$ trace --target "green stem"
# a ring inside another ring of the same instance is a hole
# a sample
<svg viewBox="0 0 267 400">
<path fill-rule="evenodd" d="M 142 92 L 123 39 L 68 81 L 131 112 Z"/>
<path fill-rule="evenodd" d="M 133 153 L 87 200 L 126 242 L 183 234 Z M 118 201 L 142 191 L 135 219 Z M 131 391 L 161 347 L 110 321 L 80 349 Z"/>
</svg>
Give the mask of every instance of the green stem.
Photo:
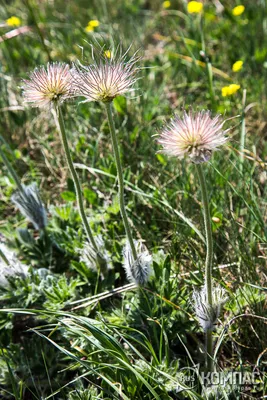
<svg viewBox="0 0 267 400">
<path fill-rule="evenodd" d="M 243 170 L 244 154 L 245 143 L 246 135 L 246 124 L 245 115 L 246 97 L 246 89 L 244 89 L 243 94 L 242 105 L 241 130 L 240 149 L 240 171 L 242 174 Z"/>
<path fill-rule="evenodd" d="M 116 135 L 115 129 L 112 112 L 112 106 L 110 101 L 105 104 L 108 120 L 111 136 L 114 155 L 116 164 L 117 172 L 119 187 L 119 192 L 120 210 L 124 225 L 126 233 L 132 252 L 134 260 L 138 259 L 132 235 L 125 207 L 124 198 L 124 184 L 122 168 L 120 158 L 118 143 Z"/>
<path fill-rule="evenodd" d="M 212 261 L 213 253 L 212 232 L 211 221 L 209 207 L 209 203 L 206 183 L 204 174 L 203 169 L 201 164 L 196 164 L 196 167 L 199 179 L 201 190 L 203 206 L 204 222 L 205 227 L 206 245 L 206 252 L 205 275 L 205 286 L 207 293 L 207 300 L 210 308 L 212 308 Z M 207 367 L 210 372 L 213 370 L 213 363 L 212 354 L 213 350 L 212 335 L 212 328 L 206 332 L 206 361 Z"/>
<path fill-rule="evenodd" d="M 31 17 L 34 23 L 37 33 L 38 34 L 42 44 L 43 48 L 47 55 L 49 63 L 50 61 L 51 63 L 51 59 L 49 51 L 46 45 L 44 37 L 36 19 L 34 11 L 32 6 L 30 2 L 30 0 L 25 0 L 26 5 L 29 11 Z"/>
<path fill-rule="evenodd" d="M 207 69 L 209 84 L 209 89 L 211 101 L 212 108 L 215 109 L 215 99 L 213 87 L 213 75 L 212 66 L 211 62 L 207 59 L 206 61 Z"/>
<path fill-rule="evenodd" d="M 210 61 L 208 56 L 206 54 L 205 36 L 204 29 L 204 24 L 205 22 L 204 15 L 200 15 L 200 19 L 199 23 L 201 38 L 201 43 L 203 55 L 205 59 L 207 73 L 208 77 L 209 91 L 212 109 L 216 109 L 215 97 L 214 93 L 213 84 L 213 76 L 212 65 Z"/>
<path fill-rule="evenodd" d="M 205 54 L 206 52 L 205 40 L 204 31 L 204 21 L 205 21 L 203 16 L 200 13 L 199 18 L 199 25 L 201 40 L 201 48 L 203 53 Z"/>
<path fill-rule="evenodd" d="M 20 192 L 21 191 L 24 195 L 24 189 L 17 174 L 6 156 L 4 152 L 4 149 L 5 145 L 1 145 L 2 141 L 2 139 L 0 136 L 0 155 L 6 167 L 16 184 Z"/>
<path fill-rule="evenodd" d="M 3 260 L 8 267 L 10 264 L 8 260 L 2 250 L 0 248 L 0 256 Z"/>
<path fill-rule="evenodd" d="M 78 176 L 74 167 L 70 152 L 65 129 L 64 121 L 60 107 L 57 103 L 52 111 L 56 125 L 58 129 L 64 150 L 67 163 L 74 183 L 77 199 L 79 211 L 88 239 L 98 254 L 98 249 L 91 230 L 86 216 L 83 204 L 83 200 L 82 191 Z"/>
<path fill-rule="evenodd" d="M 213 372 L 214 368 L 213 361 L 213 344 L 212 329 L 208 329 L 206 332 L 206 364 L 207 372 Z"/>
</svg>

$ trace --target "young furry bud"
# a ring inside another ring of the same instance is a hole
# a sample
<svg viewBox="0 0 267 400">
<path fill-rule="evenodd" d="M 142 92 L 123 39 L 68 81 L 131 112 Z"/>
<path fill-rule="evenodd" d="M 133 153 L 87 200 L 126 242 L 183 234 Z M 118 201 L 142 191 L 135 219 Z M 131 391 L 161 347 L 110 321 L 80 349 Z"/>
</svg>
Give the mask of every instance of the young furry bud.
<svg viewBox="0 0 267 400">
<path fill-rule="evenodd" d="M 19 276 L 23 278 L 24 276 L 25 278 L 28 273 L 28 266 L 25 265 L 20 262 L 17 258 L 15 253 L 11 250 L 4 244 L 0 242 L 0 247 L 1 253 L 3 253 L 5 257 L 5 258 L 8 262 L 8 264 L 2 260 L 1 256 L 0 259 L 0 286 L 3 287 L 7 287 L 9 283 L 8 282 L 8 278 L 11 277 Z"/>
<path fill-rule="evenodd" d="M 218 318 L 220 314 L 222 306 L 224 305 L 227 299 L 226 291 L 222 288 L 215 285 L 212 289 L 212 307 L 209 303 L 207 297 L 207 291 L 204 285 L 201 290 L 195 290 L 193 294 L 193 301 L 196 315 L 198 319 L 201 326 L 205 332 L 209 330 L 213 330 L 216 324 Z"/>
<path fill-rule="evenodd" d="M 88 268 L 94 271 L 99 271 L 104 275 L 107 270 L 111 268 L 111 261 L 108 252 L 105 247 L 104 241 L 101 235 L 95 237 L 95 240 L 98 250 L 97 252 L 94 247 L 88 242 L 84 243 L 83 249 L 79 249 L 80 257 L 80 261 L 84 262 Z"/>
<path fill-rule="evenodd" d="M 42 202 L 36 182 L 32 184 L 27 186 L 23 186 L 23 191 L 18 191 L 13 194 L 11 198 L 12 202 L 16 205 L 22 214 L 33 224 L 35 229 L 40 230 L 45 228 L 47 224 L 47 215 L 46 210 Z"/>
<path fill-rule="evenodd" d="M 148 251 L 146 247 L 141 240 L 135 240 L 134 243 L 136 249 L 137 255 L 137 260 L 134 259 L 129 241 L 127 240 L 126 244 L 123 251 L 124 259 L 124 268 L 126 272 L 127 277 L 129 281 L 141 286 L 147 283 L 152 274 L 151 268 L 152 262 L 152 257 Z"/>
</svg>

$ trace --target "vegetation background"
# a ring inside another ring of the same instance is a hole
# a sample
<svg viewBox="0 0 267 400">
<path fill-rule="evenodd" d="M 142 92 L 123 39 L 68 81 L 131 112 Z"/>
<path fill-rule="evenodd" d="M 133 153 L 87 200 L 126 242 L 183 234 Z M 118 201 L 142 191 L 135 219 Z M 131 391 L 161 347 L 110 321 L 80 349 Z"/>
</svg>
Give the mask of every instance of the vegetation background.
<svg viewBox="0 0 267 400">
<path fill-rule="evenodd" d="M 74 0 L 2 0 L 0 4 L 0 92 L 1 135 L 9 146 L 5 153 L 25 185 L 37 181 L 49 213 L 49 226 L 41 236 L 20 214 L 9 200 L 17 187 L 2 162 L 0 170 L 0 237 L 30 269 L 26 277 L 13 277 L 0 291 L 0 397 L 4 399 L 198 399 L 207 398 L 200 380 L 190 389 L 190 367 L 203 361 L 203 335 L 194 315 L 191 300 L 193 288 L 202 285 L 205 253 L 199 188 L 193 164 L 160 155 L 154 136 L 174 112 L 181 112 L 182 108 L 207 109 L 224 114 L 228 121 L 230 141 L 206 166 L 213 224 L 215 279 L 227 290 L 229 297 L 215 335 L 218 339 L 216 350 L 218 368 L 224 371 L 260 371 L 261 378 L 256 386 L 221 393 L 216 387 L 214 398 L 265 398 L 267 391 L 266 372 L 267 352 L 266 317 L 266 250 L 267 236 L 266 223 L 267 87 L 267 12 L 265 0 L 243 1 L 244 11 L 236 16 L 232 9 L 242 3 L 235 1 L 205 1 L 203 13 L 188 13 L 187 1 L 177 0 L 163 3 L 157 0 Z M 55 126 L 47 110 L 30 109 L 23 104 L 21 82 L 31 70 L 50 61 L 74 62 L 78 59 L 85 63 L 91 59 L 90 43 L 95 40 L 106 44 L 107 50 L 112 49 L 112 42 L 132 47 L 130 53 L 140 48 L 143 58 L 137 96 L 133 99 L 117 98 L 114 103 L 126 185 L 127 206 L 135 237 L 144 239 L 154 258 L 154 278 L 143 290 L 128 287 L 122 264 L 122 251 L 125 235 L 118 207 L 115 166 L 104 108 L 96 103 L 69 102 L 63 109 L 73 157 L 82 182 L 87 210 L 94 231 L 102 234 L 108 250 L 112 255 L 112 268 L 102 277 L 78 258 L 84 237 L 76 204 L 73 183 L 68 174 Z M 243 67 L 233 72 L 233 63 L 243 61 Z M 101 294 L 123 286 L 120 293 Z M 229 85 L 237 85 L 230 95 Z"/>
</svg>

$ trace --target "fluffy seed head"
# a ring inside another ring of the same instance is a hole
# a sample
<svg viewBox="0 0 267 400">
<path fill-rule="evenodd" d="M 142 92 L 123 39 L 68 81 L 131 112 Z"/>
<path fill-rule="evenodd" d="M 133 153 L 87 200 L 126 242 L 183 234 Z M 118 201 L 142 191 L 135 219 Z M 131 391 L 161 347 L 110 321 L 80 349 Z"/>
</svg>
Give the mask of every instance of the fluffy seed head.
<svg viewBox="0 0 267 400">
<path fill-rule="evenodd" d="M 207 291 L 204 285 L 200 291 L 195 290 L 193 294 L 193 301 L 196 315 L 198 319 L 201 326 L 205 332 L 208 330 L 213 330 L 215 326 L 221 311 L 221 307 L 226 303 L 227 299 L 226 291 L 222 288 L 217 286 L 213 286 L 212 291 L 212 307 L 209 305 L 207 297 Z"/>
<path fill-rule="evenodd" d="M 85 66 L 79 64 L 75 66 L 73 75 L 74 79 L 74 84 L 77 95 L 85 97 L 87 101 L 95 101 L 110 102 L 116 97 L 133 91 L 133 85 L 137 80 L 136 75 L 139 69 L 137 65 L 140 58 L 135 54 L 128 60 L 126 60 L 129 49 L 123 55 L 120 48 L 115 51 L 110 52 L 110 58 L 106 55 L 103 47 L 100 51 L 94 49 L 92 53 L 94 61 L 91 65 Z M 95 58 L 95 51 L 97 51 L 97 54 Z"/>
<path fill-rule="evenodd" d="M 227 131 L 223 129 L 224 122 L 219 114 L 212 118 L 210 111 L 202 111 L 194 113 L 191 110 L 188 114 L 185 110 L 181 118 L 177 115 L 165 126 L 157 142 L 163 146 L 162 152 L 168 155 L 180 158 L 188 155 L 194 163 L 201 163 L 209 160 L 213 151 L 218 147 L 226 143 L 227 139 L 225 135 Z"/>
<path fill-rule="evenodd" d="M 123 251 L 124 259 L 124 268 L 126 272 L 127 277 L 129 281 L 137 284 L 138 285 L 143 285 L 147 283 L 152 274 L 151 268 L 152 262 L 152 257 L 148 251 L 146 247 L 141 240 L 135 240 L 134 243 L 137 254 L 137 259 L 135 260 L 133 256 L 131 247 L 129 241 L 127 240 L 126 244 Z"/>
<path fill-rule="evenodd" d="M 23 192 L 18 191 L 13 194 L 11 198 L 12 202 L 16 205 L 22 214 L 33 224 L 35 229 L 39 230 L 45 228 L 47 224 L 47 215 L 46 210 L 42 202 L 37 185 L 34 183 L 27 186 L 23 186 Z"/>
<path fill-rule="evenodd" d="M 34 107 L 46 107 L 50 105 L 54 102 L 62 102 L 67 99 L 74 96 L 72 75 L 70 71 L 69 65 L 62 63 L 48 63 L 47 67 L 41 66 L 30 73 L 29 80 L 23 80 L 23 93 L 25 102 L 29 103 Z"/>
</svg>

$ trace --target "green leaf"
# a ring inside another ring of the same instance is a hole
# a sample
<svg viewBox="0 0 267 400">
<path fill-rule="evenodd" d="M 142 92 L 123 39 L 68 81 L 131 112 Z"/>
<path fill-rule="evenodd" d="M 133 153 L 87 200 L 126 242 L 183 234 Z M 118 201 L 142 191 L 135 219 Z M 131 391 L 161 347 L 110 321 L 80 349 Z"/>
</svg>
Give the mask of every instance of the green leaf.
<svg viewBox="0 0 267 400">
<path fill-rule="evenodd" d="M 26 245 L 33 245 L 34 243 L 35 242 L 33 237 L 30 232 L 27 228 L 20 228 L 17 230 L 19 241 L 22 243 Z"/>
<path fill-rule="evenodd" d="M 71 202 L 76 200 L 76 196 L 74 192 L 68 191 L 64 191 L 66 192 L 62 192 L 61 195 L 62 199 L 66 201 L 70 201 Z"/>
<path fill-rule="evenodd" d="M 16 159 L 20 159 L 21 157 L 21 152 L 17 149 L 15 150 L 14 151 L 14 155 Z"/>
<path fill-rule="evenodd" d="M 97 202 L 98 197 L 96 193 L 92 190 L 88 188 L 85 188 L 83 192 L 85 199 L 91 204 L 96 204 Z"/>
<path fill-rule="evenodd" d="M 113 104 L 115 109 L 118 113 L 125 114 L 126 108 L 126 101 L 125 97 L 121 96 L 117 96 L 113 101 Z"/>
<path fill-rule="evenodd" d="M 159 162 L 164 166 L 168 165 L 167 164 L 167 162 L 165 158 L 162 154 L 158 153 L 157 152 L 156 156 Z"/>
<path fill-rule="evenodd" d="M 119 198 L 117 194 L 113 199 L 112 205 L 109 206 L 106 211 L 108 212 L 106 213 L 117 215 L 120 211 L 120 209 Z"/>
</svg>

